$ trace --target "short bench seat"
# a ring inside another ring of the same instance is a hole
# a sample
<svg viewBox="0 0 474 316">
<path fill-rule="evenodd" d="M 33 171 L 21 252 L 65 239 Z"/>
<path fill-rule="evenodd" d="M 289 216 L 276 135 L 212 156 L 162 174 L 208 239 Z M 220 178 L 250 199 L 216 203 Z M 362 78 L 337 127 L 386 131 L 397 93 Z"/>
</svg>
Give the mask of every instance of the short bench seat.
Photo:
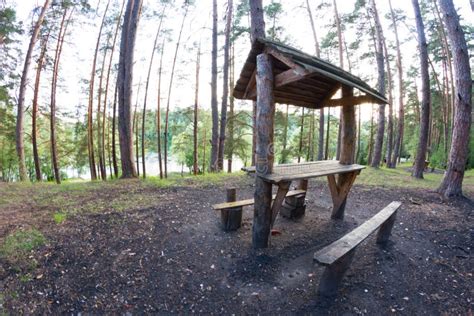
<svg viewBox="0 0 474 316">
<path fill-rule="evenodd" d="M 245 199 L 247 200 L 242 200 L 238 201 L 221 203 L 213 205 L 213 210 L 231 209 L 239 207 L 254 205 L 254 199 Z M 287 192 L 286 197 L 298 196 L 297 195 L 305 194 L 307 192 L 304 190 L 292 190 L 292 191 Z M 277 197 L 275 193 L 272 198 L 273 200 Z"/>
<path fill-rule="evenodd" d="M 355 229 L 336 241 L 316 252 L 313 257 L 315 262 L 326 267 L 319 285 L 318 293 L 324 296 L 332 296 L 337 293 L 337 289 L 345 273 L 349 267 L 355 252 L 356 247 L 366 239 L 370 235 L 379 228 L 377 239 L 377 243 L 382 245 L 386 243 L 390 236 L 392 228 L 394 224 L 397 211 L 401 205 L 401 202 L 394 201 L 371 218 Z"/>
</svg>

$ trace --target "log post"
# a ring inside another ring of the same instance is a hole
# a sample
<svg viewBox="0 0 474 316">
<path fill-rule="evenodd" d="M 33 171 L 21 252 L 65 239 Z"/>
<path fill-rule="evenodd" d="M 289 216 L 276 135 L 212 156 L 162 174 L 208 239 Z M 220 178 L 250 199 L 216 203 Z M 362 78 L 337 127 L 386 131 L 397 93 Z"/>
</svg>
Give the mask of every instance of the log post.
<svg viewBox="0 0 474 316">
<path fill-rule="evenodd" d="M 224 231 L 234 231 L 241 227 L 242 217 L 242 207 L 229 208 L 221 210 L 221 220 L 222 226 Z M 226 191 L 226 202 L 236 202 L 236 188 L 228 188 Z"/>
<path fill-rule="evenodd" d="M 339 164 L 349 165 L 354 163 L 354 152 L 356 140 L 356 133 L 357 129 L 355 115 L 355 105 L 347 105 L 342 107 L 341 112 L 342 117 L 341 118 L 342 126 L 341 135 L 341 150 Z M 338 175 L 337 182 L 337 186 L 340 188 L 349 186 L 348 189 L 349 191 L 354 179 L 355 175 L 351 173 Z M 343 219 L 346 203 L 346 195 L 343 201 L 339 202 L 339 207 L 333 209 L 332 218 L 337 219 Z M 342 98 L 349 98 L 353 96 L 353 89 L 354 88 L 342 85 Z"/>
<path fill-rule="evenodd" d="M 376 239 L 377 244 L 379 244 L 383 246 L 387 243 L 391 234 L 392 229 L 395 223 L 397 211 L 395 211 L 380 227 L 377 236 L 377 241 Z"/>
<path fill-rule="evenodd" d="M 305 203 L 306 193 L 295 196 L 287 197 L 282 208 L 280 212 L 283 217 L 291 219 L 296 219 L 302 217 L 305 213 L 306 205 Z M 303 179 L 298 182 L 296 189 L 301 190 L 307 191 L 308 183 L 308 179 Z"/>
<path fill-rule="evenodd" d="M 274 85 L 274 80 L 271 57 L 264 53 L 257 56 L 256 87 L 257 93 L 256 136 L 256 150 L 255 159 L 256 164 L 255 191 L 254 195 L 255 203 L 252 242 L 254 248 L 267 248 L 268 244 L 271 226 L 272 216 L 272 184 L 263 180 L 260 176 L 271 173 L 273 169 L 274 155 L 273 149 L 274 119 L 275 110 L 273 89 Z"/>
<path fill-rule="evenodd" d="M 337 261 L 332 264 L 327 266 L 324 271 L 319 284 L 318 291 L 319 295 L 327 297 L 331 297 L 337 294 L 337 290 L 342 280 L 344 275 L 348 269 L 352 261 L 355 252 L 355 248 L 346 254 Z"/>
</svg>

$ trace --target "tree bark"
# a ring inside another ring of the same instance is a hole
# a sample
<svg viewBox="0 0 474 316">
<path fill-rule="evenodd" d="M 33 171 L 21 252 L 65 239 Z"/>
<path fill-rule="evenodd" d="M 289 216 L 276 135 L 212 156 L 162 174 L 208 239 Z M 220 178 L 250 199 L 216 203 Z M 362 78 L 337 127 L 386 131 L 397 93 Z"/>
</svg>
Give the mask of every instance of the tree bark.
<svg viewBox="0 0 474 316">
<path fill-rule="evenodd" d="M 146 178 L 146 170 L 145 147 L 145 138 L 146 116 L 146 111 L 148 95 L 149 84 L 154 57 L 158 41 L 159 36 L 161 32 L 161 28 L 167 4 L 165 2 L 163 9 L 161 13 L 157 31 L 155 37 L 149 64 L 146 82 L 145 87 L 145 92 L 143 109 L 142 120 L 141 132 L 142 144 L 142 168 L 143 172 L 142 174 L 143 178 Z"/>
<path fill-rule="evenodd" d="M 341 25 L 341 21 L 338 13 L 336 1 L 337 0 L 333 0 L 333 5 L 334 9 L 335 19 L 337 31 L 338 41 L 339 63 L 340 68 L 344 70 L 343 48 L 342 32 Z M 336 160 L 340 160 L 341 142 L 342 119 L 342 115 L 340 112 L 340 114 L 337 139 L 336 152 Z"/>
<path fill-rule="evenodd" d="M 329 142 L 330 124 L 330 116 L 331 116 L 330 112 L 330 108 L 328 106 L 328 116 L 327 120 L 326 135 L 325 153 L 325 160 L 328 160 L 329 156 Z"/>
<path fill-rule="evenodd" d="M 234 123 L 235 119 L 234 106 L 234 99 L 233 94 L 235 82 L 234 81 L 234 46 L 231 42 L 231 47 L 230 70 L 230 77 L 229 81 L 230 87 L 229 113 L 228 132 L 227 150 L 228 168 L 227 172 L 230 173 L 232 172 L 232 163 L 235 143 L 234 145 Z"/>
<path fill-rule="evenodd" d="M 233 11 L 233 0 L 228 0 L 228 7 L 226 21 L 224 53 L 223 78 L 223 90 L 221 110 L 220 135 L 219 133 L 218 160 L 218 170 L 223 171 L 224 152 L 227 118 L 227 105 L 229 93 L 229 68 L 230 36 L 231 26 Z"/>
<path fill-rule="evenodd" d="M 419 141 L 413 169 L 412 176 L 418 178 L 423 178 L 423 172 L 425 167 L 425 163 L 428 141 L 430 114 L 430 102 L 431 104 L 430 95 L 429 79 L 428 64 L 428 55 L 426 37 L 425 39 L 424 25 L 422 19 L 418 0 L 411 0 L 414 8 L 416 24 L 418 36 L 418 41 L 420 60 L 420 67 L 422 86 L 422 90 L 421 113 L 420 122 Z"/>
<path fill-rule="evenodd" d="M 28 81 L 28 75 L 33 52 L 45 15 L 50 3 L 50 0 L 45 0 L 45 1 L 37 21 L 36 21 L 25 58 L 23 69 L 20 82 L 19 94 L 17 110 L 16 135 L 16 148 L 18 157 L 20 181 L 26 181 L 28 178 L 25 161 L 24 144 L 24 117 L 25 105 L 24 107 L 26 89 Z"/>
<path fill-rule="evenodd" d="M 197 176 L 199 167 L 198 166 L 198 118 L 199 84 L 200 61 L 201 49 L 201 44 L 199 44 L 196 60 L 196 69 L 195 92 L 194 112 L 193 123 L 193 174 Z"/>
<path fill-rule="evenodd" d="M 441 194 L 447 198 L 462 195 L 462 185 L 468 154 L 469 138 L 472 116 L 472 84 L 471 71 L 469 61 L 469 52 L 460 22 L 452 0 L 439 0 L 439 4 L 443 15 L 443 20 L 446 27 L 453 54 L 454 77 L 455 83 L 455 119 L 453 123 L 453 131 L 447 171 L 445 173 L 442 181 L 438 190 Z"/>
<path fill-rule="evenodd" d="M 118 83 L 116 82 L 114 97 L 113 105 L 112 124 L 112 160 L 115 178 L 118 178 L 119 170 L 118 172 L 118 167 L 116 149 L 116 119 L 117 107 Z"/>
<path fill-rule="evenodd" d="M 101 119 L 102 114 L 101 109 L 102 88 L 104 73 L 105 65 L 107 54 L 107 49 L 105 49 L 102 63 L 100 72 L 99 81 L 97 107 L 97 141 L 98 145 L 99 167 L 100 175 L 102 180 L 105 181 L 106 179 L 106 174 L 105 161 L 103 155 L 103 150 L 104 146 L 103 141 L 103 125 Z M 108 48 L 108 42 L 107 45 Z M 105 103 L 104 106 L 105 109 Z"/>
<path fill-rule="evenodd" d="M 129 178 L 136 177 L 137 173 L 133 161 L 133 136 L 131 122 L 131 105 L 133 77 L 134 50 L 138 23 L 141 12 L 142 0 L 128 0 L 123 23 L 121 39 L 118 77 L 119 115 L 119 137 L 121 158 L 122 174 L 122 178 Z"/>
<path fill-rule="evenodd" d="M 28 180 L 28 175 L 26 171 L 25 156 L 25 147 L 23 135 L 24 131 L 25 107 L 25 100 L 26 86 L 28 83 L 28 74 L 30 69 L 31 59 L 36 42 L 38 38 L 42 23 L 50 2 L 50 0 L 46 0 L 43 5 L 43 7 L 33 29 L 33 33 L 31 36 L 27 51 L 26 52 L 25 61 L 21 75 L 20 85 L 20 89 L 18 97 L 18 109 L 15 134 L 16 138 L 16 149 L 18 157 L 18 165 L 20 177 L 20 181 L 24 181 Z"/>
<path fill-rule="evenodd" d="M 298 153 L 297 162 L 300 163 L 301 159 L 303 143 L 304 122 L 304 115 L 305 115 L 304 111 L 304 107 L 301 107 L 302 111 L 300 125 L 300 129 Z"/>
<path fill-rule="evenodd" d="M 218 16 L 217 13 L 217 0 L 213 0 L 213 23 L 212 32 L 211 73 L 211 101 L 212 121 L 211 150 L 210 171 L 214 172 L 218 170 L 218 148 L 219 144 L 218 140 L 219 134 L 219 116 L 218 112 L 217 89 L 217 32 L 218 34 L 217 25 Z"/>
<path fill-rule="evenodd" d="M 114 34 L 109 61 L 106 80 L 106 85 L 104 97 L 104 112 L 107 105 L 110 80 L 111 75 L 111 71 L 113 63 L 113 58 L 115 50 L 118 34 L 120 28 L 120 24 L 124 9 L 125 5 L 125 0 L 122 3 L 121 9 L 118 18 L 117 16 L 117 21 Z M 116 156 L 115 139 L 115 127 L 117 94 L 117 83 L 116 83 L 114 91 L 113 111 L 112 128 L 112 157 L 113 173 L 117 179 L 118 177 L 118 169 Z M 109 159 L 110 161 L 110 154 Z M 112 177 L 112 170 L 111 175 Z"/>
<path fill-rule="evenodd" d="M 252 45 L 256 39 L 261 38 L 265 38 L 265 30 L 264 13 L 264 9 L 262 4 L 262 0 L 253 0 L 249 2 L 251 15 L 250 24 L 250 37 Z M 256 150 L 257 137 L 256 133 L 257 119 L 257 104 L 255 101 L 251 103 L 253 104 L 252 113 L 252 124 L 253 128 L 252 141 L 252 158 L 251 156 L 252 165 L 256 165 Z"/>
<path fill-rule="evenodd" d="M 174 71 L 180 44 L 182 32 L 189 7 L 186 2 L 185 9 L 185 13 L 184 13 L 177 42 L 174 56 L 172 65 L 170 82 L 169 84 L 167 104 L 165 118 L 164 144 L 164 162 L 165 178 L 169 177 L 168 176 L 167 166 L 168 154 L 168 136 L 169 114 L 170 102 L 174 75 Z"/>
<path fill-rule="evenodd" d="M 389 0 L 390 12 L 395 35 L 397 55 L 397 62 L 396 60 L 398 75 L 398 89 L 399 99 L 398 122 L 398 132 L 395 141 L 393 155 L 391 159 L 391 166 L 389 167 L 395 168 L 399 157 L 401 152 L 401 144 L 403 136 L 404 128 L 404 88 L 403 75 L 402 58 L 399 41 L 397 24 L 394 12 L 391 4 L 391 0 Z"/>
<path fill-rule="evenodd" d="M 274 158 L 273 146 L 275 106 L 273 92 L 273 73 L 271 57 L 267 54 L 261 54 L 257 56 L 257 71 L 256 75 L 257 95 L 257 146 L 256 163 L 255 192 L 254 194 L 255 206 L 253 226 L 253 236 L 252 240 L 254 248 L 264 248 L 268 246 L 272 217 L 271 203 L 272 201 L 272 184 L 263 180 L 259 175 L 272 174 Z"/>
<path fill-rule="evenodd" d="M 383 95 L 385 94 L 385 73 L 384 64 L 383 41 L 383 33 L 376 6 L 374 0 L 371 0 L 371 4 L 373 17 L 375 23 L 376 37 L 376 57 L 378 73 L 378 92 Z M 371 166 L 377 168 L 380 166 L 382 154 L 385 126 L 385 104 L 380 104 L 378 112 L 378 120 L 377 129 Z"/>
<path fill-rule="evenodd" d="M 94 90 L 94 86 L 96 71 L 97 60 L 99 49 L 101 37 L 110 1 L 108 1 L 102 19 L 97 38 L 96 43 L 92 65 L 91 76 L 89 83 L 89 88 L 88 111 L 87 119 L 88 143 L 88 153 L 90 170 L 91 176 L 91 180 L 96 180 L 97 178 L 96 168 L 95 161 L 94 144 L 93 123 L 93 112 Z M 100 116 L 97 118 L 100 119 Z"/>
<path fill-rule="evenodd" d="M 159 176 L 161 180 L 163 177 L 162 153 L 161 138 L 161 89 L 162 69 L 163 59 L 165 43 L 165 39 L 164 37 L 162 43 L 161 48 L 161 52 L 159 69 L 158 76 L 157 99 L 157 149 L 159 168 Z"/>
<path fill-rule="evenodd" d="M 61 184 L 61 180 L 59 170 L 57 153 L 56 134 L 55 128 L 56 122 L 56 92 L 58 76 L 59 68 L 59 63 L 62 51 L 64 40 L 69 22 L 70 22 L 72 14 L 75 11 L 72 9 L 70 14 L 68 19 L 67 17 L 68 10 L 66 7 L 64 11 L 60 26 L 58 37 L 53 65 L 53 76 L 51 86 L 51 96 L 50 105 L 51 109 L 50 126 L 50 140 L 51 144 L 52 166 L 53 171 L 55 180 L 57 184 Z"/>
<path fill-rule="evenodd" d="M 42 46 L 37 66 L 35 83 L 33 100 L 32 109 L 32 141 L 33 153 L 35 168 L 35 175 L 37 181 L 42 181 L 41 165 L 39 156 L 37 138 L 38 129 L 37 127 L 38 105 L 38 100 L 40 85 L 41 74 L 45 60 L 45 57 L 47 49 L 47 45 L 49 38 L 49 31 L 48 33 L 42 42 Z"/>
<path fill-rule="evenodd" d="M 388 114 L 387 135 L 387 139 L 386 152 L 385 159 L 387 167 L 391 168 L 391 159 L 393 148 L 393 99 L 392 88 L 393 84 L 391 68 L 390 65 L 388 52 L 385 39 L 383 39 L 384 53 L 387 70 L 387 79 L 388 101 Z"/>
<path fill-rule="evenodd" d="M 355 118 L 355 106 L 347 106 L 341 107 L 342 126 L 341 137 L 341 152 L 339 160 L 341 164 L 354 164 L 354 150 L 356 143 L 356 132 L 357 128 Z M 353 96 L 353 88 L 344 86 L 342 88 L 342 97 L 348 97 Z"/>
</svg>

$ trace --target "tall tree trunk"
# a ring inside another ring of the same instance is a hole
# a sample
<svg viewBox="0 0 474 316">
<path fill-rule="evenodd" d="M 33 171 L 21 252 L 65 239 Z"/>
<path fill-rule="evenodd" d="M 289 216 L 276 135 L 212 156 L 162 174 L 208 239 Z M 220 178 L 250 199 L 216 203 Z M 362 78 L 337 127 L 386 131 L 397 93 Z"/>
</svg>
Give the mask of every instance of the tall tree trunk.
<svg viewBox="0 0 474 316">
<path fill-rule="evenodd" d="M 212 123 L 211 146 L 211 150 L 210 171 L 214 172 L 218 170 L 218 147 L 219 127 L 218 129 L 219 121 L 218 107 L 217 94 L 217 32 L 218 34 L 217 25 L 218 18 L 217 7 L 217 0 L 213 0 L 212 8 L 213 12 L 212 37 L 211 67 L 211 101 Z"/>
<path fill-rule="evenodd" d="M 449 108 L 453 109 L 452 113 L 454 118 L 455 96 L 454 76 L 453 73 L 453 64 L 448 43 L 446 32 L 444 27 L 439 9 L 436 1 L 433 2 L 435 9 L 439 22 L 440 27 L 439 28 L 442 36 L 442 40 L 443 46 L 447 60 L 448 69 L 449 75 L 449 86 L 450 94 L 448 91 L 448 95 L 452 96 L 449 99 L 450 101 L 448 105 L 448 126 L 450 117 L 449 114 L 450 111 Z M 473 5 L 473 1 L 471 0 L 471 6 Z M 448 133 L 449 135 L 449 130 Z M 448 139 L 449 141 L 449 136 Z"/>
<path fill-rule="evenodd" d="M 261 38 L 265 38 L 265 30 L 264 13 L 264 9 L 262 4 L 262 0 L 252 0 L 254 1 L 249 1 L 251 17 L 250 22 L 250 37 L 252 45 L 256 39 Z M 252 141 L 252 158 L 251 156 L 252 165 L 256 165 L 255 156 L 256 158 L 257 138 L 256 132 L 257 118 L 257 104 L 255 101 L 251 103 L 253 104 L 252 113 L 252 124 L 253 128 Z"/>
<path fill-rule="evenodd" d="M 33 52 L 45 15 L 50 3 L 50 0 L 45 0 L 45 1 L 37 21 L 36 21 L 25 58 L 23 69 L 20 82 L 19 94 L 17 110 L 16 135 L 16 148 L 18 157 L 20 181 L 26 181 L 28 178 L 25 161 L 24 144 L 24 117 L 25 105 L 24 107 L 26 89 L 28 81 L 28 75 Z"/>
<path fill-rule="evenodd" d="M 185 13 L 184 13 L 177 42 L 171 70 L 171 76 L 169 85 L 168 94 L 167 104 L 165 118 L 164 142 L 164 161 L 165 179 L 168 175 L 167 169 L 168 151 L 168 127 L 169 111 L 170 103 L 174 73 L 176 61 L 180 44 L 182 32 L 187 14 L 188 12 L 189 6 L 186 1 L 185 8 Z"/>
<path fill-rule="evenodd" d="M 193 174 L 197 176 L 199 167 L 198 166 L 198 118 L 199 84 L 199 78 L 200 64 L 201 44 L 199 44 L 196 60 L 196 69 L 195 92 L 195 101 L 194 105 L 193 126 Z"/>
<path fill-rule="evenodd" d="M 229 91 L 229 84 L 228 80 L 229 72 L 229 63 L 230 41 L 230 35 L 232 18 L 233 10 L 233 0 L 228 0 L 228 5 L 226 21 L 225 35 L 224 54 L 223 77 L 223 90 L 221 110 L 220 132 L 219 135 L 218 158 L 218 170 L 223 171 L 224 150 L 226 129 L 227 117 L 227 107 Z"/>
<path fill-rule="evenodd" d="M 137 177 L 137 173 L 133 161 L 133 145 L 131 119 L 131 103 L 133 80 L 133 74 L 134 52 L 137 28 L 142 6 L 142 0 L 128 0 L 123 23 L 120 48 L 119 69 L 118 73 L 119 77 L 118 81 L 119 85 L 118 93 L 119 97 L 119 133 L 122 173 L 123 178 Z"/>
<path fill-rule="evenodd" d="M 330 111 L 330 107 L 328 107 L 328 116 L 327 120 L 326 135 L 325 153 L 325 160 L 328 160 L 329 156 L 329 142 L 330 124 L 330 118 L 331 116 Z"/>
<path fill-rule="evenodd" d="M 288 141 L 289 115 L 289 106 L 287 103 L 286 107 L 285 118 L 285 123 L 283 133 L 283 144 L 282 157 L 280 163 L 287 163 L 288 152 L 287 149 L 288 145 Z"/>
<path fill-rule="evenodd" d="M 116 119 L 117 107 L 118 83 L 116 83 L 114 97 L 113 103 L 112 124 L 112 160 L 115 178 L 118 178 L 119 171 L 118 170 L 118 166 L 116 150 Z"/>
<path fill-rule="evenodd" d="M 53 76 L 51 86 L 51 98 L 50 105 L 51 109 L 50 126 L 50 140 L 51 144 L 52 166 L 53 171 L 55 180 L 57 184 L 61 184 L 61 180 L 59 170 L 57 153 L 56 134 L 55 127 L 56 123 L 56 92 L 58 76 L 59 68 L 59 63 L 62 51 L 64 40 L 69 22 L 74 11 L 74 9 L 70 10 L 69 18 L 67 18 L 68 9 L 66 8 L 64 11 L 60 26 L 54 60 L 53 65 Z"/>
<path fill-rule="evenodd" d="M 378 92 L 383 95 L 385 95 L 385 71 L 384 66 L 383 37 L 383 33 L 376 6 L 374 0 L 371 0 L 371 4 L 376 33 L 376 57 L 378 73 Z M 385 104 L 379 104 L 378 118 L 377 131 L 374 145 L 373 158 L 372 156 L 371 166 L 375 168 L 379 167 L 381 162 L 383 145 L 385 126 Z"/>
<path fill-rule="evenodd" d="M 109 60 L 107 73 L 106 80 L 106 84 L 104 96 L 104 120 L 105 118 L 105 110 L 107 106 L 109 86 L 110 85 L 111 71 L 113 63 L 113 58 L 115 50 L 118 34 L 120 28 L 120 24 L 124 9 L 125 5 L 125 0 L 123 0 L 120 12 L 117 18 L 117 22 L 115 26 L 115 30 L 113 38 Z M 116 106 L 117 98 L 117 82 L 114 91 L 114 95 L 112 121 L 112 157 L 113 173 L 117 179 L 118 177 L 118 168 L 116 156 L 115 133 Z M 109 161 L 110 159 L 110 151 L 109 153 Z M 112 171 L 110 171 L 111 175 L 112 177 Z M 109 168 L 110 166 L 111 164 L 109 162 Z"/>
<path fill-rule="evenodd" d="M 314 108 L 312 111 L 311 109 L 310 119 L 310 123 L 309 142 L 309 155 L 308 160 L 310 161 L 314 161 L 314 144 L 315 124 L 315 113 Z"/>
<path fill-rule="evenodd" d="M 471 127 L 472 113 L 472 83 L 468 49 L 462 28 L 459 22 L 459 17 L 456 11 L 452 0 L 439 0 L 439 4 L 441 9 L 449 40 L 452 48 L 455 85 L 455 116 L 452 139 L 448 163 L 448 167 L 438 190 L 444 197 L 462 196 L 462 184 L 468 155 L 469 135 Z"/>
<path fill-rule="evenodd" d="M 304 123 L 304 107 L 301 107 L 302 111 L 300 125 L 300 133 L 299 142 L 298 153 L 297 162 L 300 163 L 301 159 L 303 143 L 303 139 Z"/>
<path fill-rule="evenodd" d="M 324 145 L 324 110 L 322 107 L 319 111 L 319 119 L 318 150 L 317 157 L 318 161 L 323 159 Z M 308 15 L 310 19 L 310 22 L 314 40 L 315 49 L 315 53 L 318 58 L 320 57 L 320 48 L 314 21 L 309 3 L 309 0 L 306 0 L 306 7 Z"/>
<path fill-rule="evenodd" d="M 428 141 L 430 114 L 430 90 L 429 83 L 428 60 L 427 42 L 425 37 L 424 26 L 422 19 L 418 0 L 411 0 L 414 8 L 416 24 L 418 36 L 418 42 L 420 58 L 420 67 L 422 86 L 421 116 L 420 121 L 419 141 L 413 169 L 412 176 L 418 178 L 423 178 L 423 172 L 425 167 L 425 163 Z"/>
<path fill-rule="evenodd" d="M 392 74 L 390 66 L 389 57 L 385 39 L 383 39 L 383 42 L 385 61 L 387 69 L 387 79 L 388 101 L 388 114 L 387 135 L 386 152 L 385 159 L 387 167 L 391 168 L 391 159 L 393 147 L 393 96 L 392 91 L 393 83 Z"/>
<path fill-rule="evenodd" d="M 334 9 L 335 19 L 337 31 L 338 41 L 339 63 L 340 68 L 344 69 L 343 49 L 342 30 L 341 25 L 341 21 L 339 16 L 337 7 L 336 0 L 333 0 L 333 5 Z M 339 121 L 337 140 L 336 153 L 336 160 L 339 160 L 340 156 L 341 146 L 341 142 L 342 120 L 342 112 L 340 112 Z"/>
<path fill-rule="evenodd" d="M 138 123 L 139 125 L 138 118 L 138 112 L 139 94 L 141 86 L 141 80 L 139 81 L 137 92 L 136 101 L 134 109 L 133 117 L 132 130 L 135 136 L 135 153 L 136 159 L 135 161 L 137 173 L 138 178 L 140 176 L 139 159 L 139 142 Z"/>
<path fill-rule="evenodd" d="M 40 157 L 39 157 L 37 139 L 38 130 L 37 126 L 38 106 L 38 100 L 40 85 L 41 74 L 45 60 L 45 57 L 47 49 L 47 45 L 49 38 L 49 31 L 45 38 L 43 39 L 42 44 L 41 52 L 39 57 L 37 66 L 35 83 L 33 100 L 32 109 L 32 143 L 34 160 L 35 168 L 35 174 L 37 182 L 42 180 Z"/>
<path fill-rule="evenodd" d="M 93 112 L 94 90 L 94 85 L 96 73 L 97 60 L 103 28 L 104 27 L 108 9 L 110 2 L 108 0 L 102 19 L 97 38 L 96 43 L 92 65 L 91 75 L 89 83 L 88 115 L 87 118 L 88 144 L 89 166 L 90 166 L 91 180 L 96 180 L 97 178 L 96 168 L 95 161 L 94 144 L 93 123 Z M 100 119 L 100 116 L 97 118 Z"/>
<path fill-rule="evenodd" d="M 160 62 L 158 75 L 157 98 L 157 119 L 156 117 L 157 123 L 157 149 L 159 168 L 159 176 L 161 180 L 163 177 L 162 153 L 161 138 L 161 88 L 162 70 L 163 58 L 164 52 L 165 38 L 163 38 L 161 49 Z"/>
<path fill-rule="evenodd" d="M 99 164 L 99 169 L 101 178 L 104 182 L 107 178 L 106 173 L 105 163 L 103 155 L 102 156 L 103 150 L 103 139 L 102 135 L 103 131 L 103 126 L 101 118 L 102 114 L 101 109 L 102 93 L 103 89 L 102 89 L 104 73 L 106 57 L 107 57 L 107 48 L 104 51 L 103 61 L 101 67 L 99 79 L 98 95 L 97 106 L 97 137 Z M 106 46 L 108 47 L 109 42 Z M 104 106 L 105 109 L 105 103 Z"/>
<path fill-rule="evenodd" d="M 374 117 L 373 115 L 374 109 L 372 104 L 371 110 L 370 127 L 370 131 L 368 147 L 368 154 L 367 163 L 370 165 L 372 161 L 373 156 L 374 140 Z"/>
<path fill-rule="evenodd" d="M 390 8 L 392 23 L 394 30 L 396 43 L 397 57 L 396 66 L 397 64 L 398 78 L 398 92 L 399 98 L 398 121 L 398 132 L 395 141 L 393 155 L 391 159 L 391 166 L 389 167 L 395 168 L 399 157 L 401 152 L 401 145 L 403 136 L 404 128 L 404 86 L 403 77 L 402 58 L 399 41 L 397 24 L 394 12 L 392 7 L 391 0 L 389 0 L 389 4 Z"/>
<path fill-rule="evenodd" d="M 228 168 L 227 172 L 230 173 L 232 172 L 232 162 L 234 150 L 234 123 L 235 119 L 234 106 L 234 99 L 233 95 L 234 87 L 234 46 L 231 42 L 231 47 L 230 70 L 230 78 L 229 82 L 230 86 L 229 115 L 228 129 L 227 154 L 228 164 Z"/>
<path fill-rule="evenodd" d="M 141 132 L 142 142 L 142 162 L 143 178 L 147 178 L 146 177 L 145 141 L 146 117 L 146 111 L 148 94 L 149 84 L 154 57 L 159 37 L 161 32 L 161 28 L 167 6 L 166 2 L 161 13 L 160 19 L 155 37 L 153 46 L 150 59 L 145 87 L 145 92 L 143 108 Z"/>
</svg>

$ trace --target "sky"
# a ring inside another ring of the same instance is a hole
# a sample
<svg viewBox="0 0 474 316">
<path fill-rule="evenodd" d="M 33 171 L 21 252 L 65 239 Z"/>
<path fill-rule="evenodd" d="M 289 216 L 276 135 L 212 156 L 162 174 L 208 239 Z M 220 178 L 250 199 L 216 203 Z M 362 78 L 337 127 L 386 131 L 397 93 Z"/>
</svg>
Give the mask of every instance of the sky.
<svg viewBox="0 0 474 316">
<path fill-rule="evenodd" d="M 172 94 L 170 100 L 171 108 L 191 106 L 194 100 L 196 46 L 201 42 L 201 59 L 199 105 L 204 108 L 210 108 L 211 40 L 211 18 L 212 0 L 196 0 L 188 15 L 184 26 L 181 45 L 179 49 Z M 60 86 L 58 90 L 58 107 L 60 112 L 74 111 L 79 104 L 84 107 L 80 110 L 83 114 L 88 100 L 87 85 L 84 80 L 90 78 L 93 52 L 106 0 L 91 0 L 91 6 L 98 9 L 97 15 L 81 19 L 70 29 L 63 52 L 60 69 Z M 138 29 L 134 70 L 134 103 L 138 95 L 139 104 L 143 103 L 145 82 L 154 39 L 159 19 L 153 12 L 160 12 L 161 8 L 156 0 L 144 0 L 144 10 Z M 295 47 L 309 53 L 314 53 L 314 43 L 309 20 L 305 5 L 306 0 L 281 0 L 284 12 L 278 23 L 284 28 L 284 33 Z M 170 29 L 169 38 L 165 45 L 161 103 L 163 108 L 167 101 L 166 96 L 169 82 L 171 65 L 176 45 L 177 35 L 184 11 L 179 8 L 172 8 L 167 11 L 164 27 Z M 18 20 L 23 21 L 25 25 L 32 25 L 32 10 L 35 6 L 42 5 L 45 0 L 7 0 L 7 4 L 13 4 L 17 11 Z M 417 63 L 417 56 L 416 40 L 404 40 L 410 36 L 405 26 L 399 25 L 399 33 L 403 42 L 402 49 L 405 65 Z M 334 18 L 333 11 L 316 12 L 315 7 L 321 0 L 312 0 L 310 3 L 320 39 L 327 31 L 326 25 L 332 22 Z M 235 70 L 237 77 L 250 49 L 249 41 L 245 38 L 236 43 L 235 53 L 236 57 Z M 358 68 L 354 70 L 354 74 L 368 80 L 369 84 L 375 87 L 377 71 L 372 63 L 362 61 Z M 388 0 L 376 0 L 382 22 L 385 36 L 389 41 L 393 41 L 394 36 L 390 26 L 390 21 L 383 16 L 389 12 Z M 157 98 L 157 80 L 159 53 L 154 58 L 148 101 L 149 106 L 156 108 Z M 410 0 L 395 0 L 391 2 L 395 9 L 402 9 L 407 15 L 409 25 L 414 25 L 413 8 Z M 474 21 L 474 17 L 468 0 L 454 0 L 455 6 L 460 8 L 459 12 L 466 21 Z M 339 15 L 352 11 L 354 0 L 337 0 Z M 218 0 L 219 10 L 219 31 L 223 33 L 224 27 L 224 17 L 227 1 Z M 43 81 L 42 98 L 46 106 L 49 94 L 50 74 L 46 74 Z M 218 88 L 219 104 L 222 88 L 222 75 L 223 53 L 220 49 L 218 62 L 219 72 Z M 362 107 L 362 119 L 368 121 L 372 107 L 368 105 Z M 30 70 L 30 88 L 26 98 L 31 100 L 34 70 Z M 354 30 L 347 30 L 344 36 L 349 43 L 355 35 Z M 249 102 L 238 102 L 238 108 L 251 109 Z M 25 36 L 22 43 L 22 51 L 26 52 L 28 40 Z M 218 47 L 223 48 L 224 36 L 220 35 Z M 119 7 L 121 0 L 111 0 L 111 5 Z M 104 55 L 99 55 L 97 68 L 99 69 Z M 394 91 L 395 100 L 398 100 L 396 85 Z M 117 60 L 119 53 L 117 48 L 114 59 Z M 264 6 L 271 2 L 264 0 Z M 395 112 L 397 102 L 394 101 Z M 393 75 L 398 76 L 394 69 Z"/>
</svg>

